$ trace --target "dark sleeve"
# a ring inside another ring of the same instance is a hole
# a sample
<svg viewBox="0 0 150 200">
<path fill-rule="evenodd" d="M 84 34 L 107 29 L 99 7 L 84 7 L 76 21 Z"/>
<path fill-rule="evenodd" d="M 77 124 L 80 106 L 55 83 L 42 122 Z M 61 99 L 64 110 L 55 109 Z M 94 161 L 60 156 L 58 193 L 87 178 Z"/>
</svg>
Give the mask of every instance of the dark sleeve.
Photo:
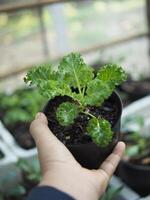
<svg viewBox="0 0 150 200">
<path fill-rule="evenodd" d="M 76 200 L 67 194 L 59 190 L 52 187 L 46 186 L 39 186 L 41 187 L 37 187 L 32 190 L 29 194 L 28 198 L 25 200 Z"/>
</svg>

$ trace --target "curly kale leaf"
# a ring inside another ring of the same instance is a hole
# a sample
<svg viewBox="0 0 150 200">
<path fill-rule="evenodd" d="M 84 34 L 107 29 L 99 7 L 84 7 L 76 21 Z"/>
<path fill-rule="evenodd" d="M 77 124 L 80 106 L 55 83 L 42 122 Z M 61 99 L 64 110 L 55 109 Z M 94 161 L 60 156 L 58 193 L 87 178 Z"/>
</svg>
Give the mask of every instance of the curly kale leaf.
<svg viewBox="0 0 150 200">
<path fill-rule="evenodd" d="M 100 106 L 104 101 L 106 99 L 111 95 L 112 91 L 108 85 L 104 83 L 100 80 L 99 79 L 95 79 L 91 81 L 87 86 L 86 95 L 84 99 L 85 104 L 87 105 L 91 105 Z"/>
<path fill-rule="evenodd" d="M 25 83 L 29 83 L 31 85 L 39 86 L 40 83 L 44 81 L 51 80 L 57 80 L 57 72 L 56 72 L 53 70 L 52 69 L 51 65 L 41 65 L 43 66 L 38 66 L 29 70 L 25 78 L 24 79 Z"/>
<path fill-rule="evenodd" d="M 30 84 L 31 85 L 35 85 L 38 89 L 41 94 L 46 97 L 50 99 L 54 98 L 56 96 L 62 96 L 66 95 L 71 96 L 71 90 L 69 86 L 61 81 L 59 77 L 57 72 L 51 69 L 51 66 L 47 65 L 43 66 L 42 66 L 34 68 L 29 71 L 24 79 L 25 82 Z"/>
<path fill-rule="evenodd" d="M 97 78 L 102 81 L 102 82 L 106 84 L 113 90 L 115 89 L 115 87 L 119 85 L 127 79 L 127 76 L 125 72 L 121 67 L 121 66 L 114 64 L 109 64 L 101 68 L 100 69 L 97 74 Z"/>
<path fill-rule="evenodd" d="M 112 134 L 111 127 L 110 123 L 106 120 L 101 118 L 102 119 L 92 118 L 91 118 L 88 123 L 87 127 L 87 131 L 88 133 L 91 137 L 94 143 L 98 145 L 99 146 L 104 147 L 106 146 L 111 142 L 113 133 Z"/>
<path fill-rule="evenodd" d="M 87 88 L 86 93 L 87 94 L 84 99 L 85 99 L 84 101 L 85 105 L 91 105 L 100 106 L 112 93 L 115 89 L 115 87 L 125 81 L 127 77 L 126 74 L 120 66 L 111 64 L 103 67 L 98 71 L 96 78 L 89 82 L 89 84 L 87 84 Z"/>
<path fill-rule="evenodd" d="M 66 102 L 61 104 L 60 104 L 58 108 L 57 109 L 56 113 L 56 117 L 59 122 L 59 124 L 63 125 L 61 126 L 66 126 L 70 125 L 74 123 L 74 119 L 78 116 L 80 110 L 78 106 L 79 105 L 73 104 L 75 103 Z"/>
<path fill-rule="evenodd" d="M 62 59 L 58 68 L 60 76 L 60 79 L 64 80 L 62 81 L 70 85 L 71 87 L 78 88 L 79 92 L 81 91 L 81 88 L 86 87 L 87 83 L 91 80 L 92 80 L 94 76 L 93 72 L 93 68 L 92 68 L 84 63 L 83 59 L 80 54 L 76 53 L 72 53 L 66 56 Z"/>
</svg>

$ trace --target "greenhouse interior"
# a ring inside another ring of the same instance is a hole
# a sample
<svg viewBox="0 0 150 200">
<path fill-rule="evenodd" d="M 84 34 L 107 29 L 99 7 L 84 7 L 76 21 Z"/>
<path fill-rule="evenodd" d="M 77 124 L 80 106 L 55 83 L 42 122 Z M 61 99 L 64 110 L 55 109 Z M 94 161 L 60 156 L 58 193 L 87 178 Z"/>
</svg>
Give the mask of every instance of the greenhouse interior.
<svg viewBox="0 0 150 200">
<path fill-rule="evenodd" d="M 0 0 L 0 200 L 71 200 L 75 199 L 80 200 L 150 200 L 150 0 Z"/>
</svg>

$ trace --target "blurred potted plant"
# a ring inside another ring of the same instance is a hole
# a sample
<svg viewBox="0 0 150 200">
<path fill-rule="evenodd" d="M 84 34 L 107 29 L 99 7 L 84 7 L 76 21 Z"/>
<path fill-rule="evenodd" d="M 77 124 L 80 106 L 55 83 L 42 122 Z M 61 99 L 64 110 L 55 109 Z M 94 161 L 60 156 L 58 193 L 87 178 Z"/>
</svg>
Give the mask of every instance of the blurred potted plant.
<svg viewBox="0 0 150 200">
<path fill-rule="evenodd" d="M 31 190 L 33 188 L 39 184 L 41 176 L 40 170 L 40 166 L 38 161 L 37 159 L 33 159 L 30 163 L 27 161 L 21 159 L 17 162 L 17 166 L 21 171 L 22 175 L 22 179 L 21 182 L 19 182 L 12 188 L 7 191 L 7 194 L 6 192 L 1 194 L 0 199 L 2 198 L 2 200 L 25 200 L 28 194 Z M 7 179 L 7 182 L 9 182 L 9 176 Z"/>
<path fill-rule="evenodd" d="M 19 145 L 20 146 L 25 149 L 30 149 L 34 147 L 35 145 L 33 140 L 30 134 L 29 133 L 29 127 L 31 120 L 33 120 L 35 115 L 43 105 L 43 98 L 36 90 L 32 89 L 20 89 L 9 95 L 3 93 L 2 92 L 0 96 L 1 106 L 0 104 L 1 109 L 0 114 L 0 118 L 4 124 L 13 136 L 16 141 Z"/>
<path fill-rule="evenodd" d="M 132 80 L 134 79 L 130 76 L 132 75 L 128 75 L 128 77 L 127 81 L 120 86 L 119 89 L 127 95 L 128 95 L 128 100 L 131 102 L 139 99 L 150 94 L 150 77 L 143 78 L 145 77 L 141 76 L 142 77 L 138 79 L 140 80 Z"/>
<path fill-rule="evenodd" d="M 131 117 L 125 122 L 132 124 L 132 119 L 134 124 L 136 120 L 137 126 L 131 127 L 134 128 L 139 129 L 139 131 L 130 131 L 126 130 L 123 134 L 123 136 L 124 140 L 127 145 L 126 151 L 122 161 L 121 162 L 118 169 L 118 174 L 125 183 L 127 184 L 134 190 L 138 193 L 143 196 L 150 194 L 149 187 L 150 189 L 150 138 L 149 136 L 145 136 L 140 133 L 140 128 L 142 129 L 142 128 L 144 124 L 143 118 L 139 116 L 135 116 L 133 117 L 135 118 Z"/>
<path fill-rule="evenodd" d="M 115 87 L 121 83 L 126 79 L 126 74 L 120 66 L 116 65 L 107 65 L 103 67 L 95 74 L 93 68 L 85 64 L 79 53 L 72 53 L 61 59 L 57 72 L 49 66 L 43 66 L 30 70 L 25 77 L 25 82 L 37 87 L 42 95 L 50 99 L 44 109 L 44 112 L 48 119 L 48 124 L 53 133 L 65 144 L 80 164 L 85 167 L 90 168 L 97 168 L 102 161 L 111 153 L 116 143 L 119 139 L 120 122 L 120 118 L 122 110 L 122 105 L 119 96 L 114 91 Z"/>
</svg>

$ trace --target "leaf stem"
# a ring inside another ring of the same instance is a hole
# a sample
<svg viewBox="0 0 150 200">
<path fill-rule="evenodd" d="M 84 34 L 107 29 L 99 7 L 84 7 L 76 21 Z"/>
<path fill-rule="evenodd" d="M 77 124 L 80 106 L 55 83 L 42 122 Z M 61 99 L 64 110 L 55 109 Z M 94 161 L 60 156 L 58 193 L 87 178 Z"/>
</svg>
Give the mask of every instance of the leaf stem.
<svg viewBox="0 0 150 200">
<path fill-rule="evenodd" d="M 83 99 L 83 95 L 81 89 L 79 81 L 75 71 L 75 69 L 73 69 L 75 77 L 77 84 L 78 89 L 82 99 Z"/>
<path fill-rule="evenodd" d="M 97 118 L 95 116 L 88 112 L 82 111 L 82 113 L 83 113 L 90 116 L 90 117 L 95 118 Z"/>
<path fill-rule="evenodd" d="M 82 91 L 83 97 L 85 92 L 86 87 L 85 86 L 82 90 Z"/>
</svg>

